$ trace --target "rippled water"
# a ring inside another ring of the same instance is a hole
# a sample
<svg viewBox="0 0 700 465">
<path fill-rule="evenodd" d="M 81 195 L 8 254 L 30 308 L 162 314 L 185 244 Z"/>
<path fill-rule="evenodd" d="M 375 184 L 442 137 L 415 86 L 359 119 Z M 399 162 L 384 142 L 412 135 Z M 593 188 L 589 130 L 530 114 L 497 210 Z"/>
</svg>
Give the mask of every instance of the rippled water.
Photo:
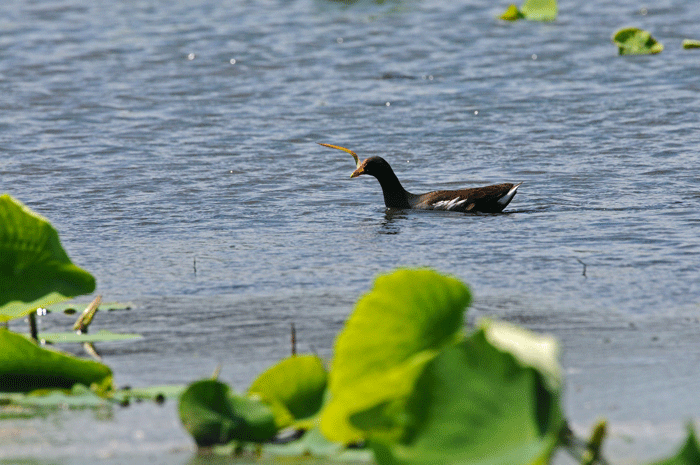
<svg viewBox="0 0 700 465">
<path fill-rule="evenodd" d="M 133 310 L 101 315 L 96 323 L 113 330 L 143 332 L 144 341 L 102 347 L 119 384 L 183 383 L 208 375 L 222 362 L 222 378 L 243 389 L 258 372 L 289 352 L 289 324 L 296 323 L 300 348 L 331 356 L 333 339 L 358 296 L 369 288 L 375 275 L 400 266 L 430 266 L 468 281 L 477 297 L 470 319 L 488 315 L 559 336 L 568 377 L 567 410 L 575 425 L 585 428 L 598 416 L 606 414 L 625 435 L 670 446 L 682 432 L 682 422 L 700 412 L 698 396 L 700 269 L 700 52 L 680 48 L 683 38 L 699 38 L 700 11 L 692 1 L 661 1 L 649 6 L 633 0 L 562 2 L 556 23 L 501 23 L 494 19 L 507 5 L 481 1 L 442 2 L 426 0 L 344 3 L 324 0 L 272 1 L 16 1 L 0 6 L 0 180 L 3 189 L 52 221 L 73 261 L 94 273 L 105 300 L 132 301 Z M 472 215 L 385 211 L 378 183 L 372 178 L 348 179 L 354 163 L 348 155 L 315 145 L 317 141 L 349 146 L 362 156 L 381 155 L 391 163 L 407 189 L 416 192 L 500 182 L 525 182 L 504 215 Z M 631 25 L 648 29 L 667 49 L 653 57 L 619 57 L 610 37 L 616 29 Z M 170 439 L 135 440 L 129 451 L 158 451 L 191 445 L 169 414 L 161 414 Z M 76 457 L 68 439 L 60 437 L 32 450 L 15 440 L 8 454 Z M 112 452 L 108 427 L 94 450 Z M 67 323 L 60 316 L 41 321 L 47 330 Z"/>
</svg>

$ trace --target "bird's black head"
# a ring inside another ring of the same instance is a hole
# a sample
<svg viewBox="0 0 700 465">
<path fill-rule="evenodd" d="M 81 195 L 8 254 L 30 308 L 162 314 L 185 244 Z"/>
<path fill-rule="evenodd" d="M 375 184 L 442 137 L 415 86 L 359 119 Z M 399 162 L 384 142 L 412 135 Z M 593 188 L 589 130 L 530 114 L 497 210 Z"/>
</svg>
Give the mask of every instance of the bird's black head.
<svg viewBox="0 0 700 465">
<path fill-rule="evenodd" d="M 351 179 L 364 174 L 373 176 L 377 178 L 383 177 L 386 174 L 393 173 L 393 171 L 388 163 L 382 158 L 378 156 L 376 156 L 365 159 L 351 175 Z"/>
<path fill-rule="evenodd" d="M 399 180 L 388 163 L 381 157 L 376 156 L 368 158 L 362 162 L 352 174 L 352 178 L 365 174 L 373 176 L 378 180 L 382 188 L 385 204 L 389 208 L 411 208 L 408 198 L 410 194 L 403 188 Z"/>
</svg>

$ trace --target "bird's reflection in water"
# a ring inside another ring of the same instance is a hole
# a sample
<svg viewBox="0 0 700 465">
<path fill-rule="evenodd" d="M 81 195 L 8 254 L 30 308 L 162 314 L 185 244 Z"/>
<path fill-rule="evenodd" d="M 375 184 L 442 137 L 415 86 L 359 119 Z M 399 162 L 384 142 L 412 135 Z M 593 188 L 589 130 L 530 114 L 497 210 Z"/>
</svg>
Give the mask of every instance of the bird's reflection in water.
<svg viewBox="0 0 700 465">
<path fill-rule="evenodd" d="M 523 213 L 536 213 L 547 209 L 534 209 L 510 210 L 505 212 L 493 213 L 474 212 L 472 213 L 454 212 L 439 210 L 421 210 L 397 209 L 387 208 L 384 212 L 384 218 L 381 222 L 378 232 L 379 234 L 394 235 L 401 233 L 401 223 L 411 215 L 417 216 L 422 214 L 429 215 L 434 215 L 452 218 L 456 218 L 460 217 L 464 218 L 495 217 L 507 217 L 514 214 Z"/>
<path fill-rule="evenodd" d="M 378 233 L 381 234 L 394 235 L 399 233 L 401 229 L 400 226 L 400 222 L 408 216 L 405 210 L 401 209 L 392 209 L 390 208 L 385 210 L 384 219 L 381 223 Z"/>
</svg>

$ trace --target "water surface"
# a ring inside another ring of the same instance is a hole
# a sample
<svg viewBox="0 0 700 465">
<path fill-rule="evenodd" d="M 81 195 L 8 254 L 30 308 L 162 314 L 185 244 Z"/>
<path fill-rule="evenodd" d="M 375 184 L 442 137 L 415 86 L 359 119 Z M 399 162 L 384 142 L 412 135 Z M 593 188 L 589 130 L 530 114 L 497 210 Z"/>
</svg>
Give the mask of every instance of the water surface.
<svg viewBox="0 0 700 465">
<path fill-rule="evenodd" d="M 697 38 L 700 12 L 692 1 L 662 1 L 650 6 L 631 0 L 562 2 L 556 23 L 502 23 L 494 19 L 507 6 L 481 1 L 334 2 L 322 0 L 262 1 L 95 2 L 60 0 L 48 2 L 9 1 L 0 10 L 0 180 L 2 188 L 54 223 L 72 260 L 95 275 L 104 300 L 131 301 L 133 310 L 99 315 L 95 325 L 115 331 L 141 332 L 143 341 L 100 347 L 119 384 L 183 383 L 209 375 L 220 362 L 222 379 L 243 390 L 256 374 L 289 352 L 289 325 L 296 324 L 300 349 L 330 358 L 334 338 L 358 297 L 369 289 L 375 276 L 400 266 L 429 266 L 468 281 L 476 297 L 469 319 L 500 318 L 560 337 L 567 380 L 566 412 L 582 432 L 599 416 L 608 416 L 614 431 L 612 457 L 657 457 L 673 448 L 687 418 L 698 418 L 700 283 L 700 177 L 700 53 L 680 48 L 683 38 Z M 86 421 L 65 415 L 38 440 L 30 433 L 46 423 L 18 422 L 0 434 L 0 458 L 65 457 L 65 462 L 134 455 L 187 460 L 192 444 L 180 429 L 172 405 L 153 414 L 148 406 L 119 412 L 113 420 L 95 420 L 95 443 L 79 451 L 74 436 L 59 427 Z M 348 179 L 354 165 L 347 154 L 317 146 L 316 141 L 348 146 L 360 154 L 385 156 L 411 192 L 503 182 L 525 182 L 503 215 L 472 215 L 385 211 L 377 182 L 370 178 Z M 620 58 L 609 37 L 619 28 L 632 25 L 647 29 L 667 47 L 660 56 Z M 67 326 L 69 319 L 55 315 L 40 322 L 46 331 Z"/>
</svg>

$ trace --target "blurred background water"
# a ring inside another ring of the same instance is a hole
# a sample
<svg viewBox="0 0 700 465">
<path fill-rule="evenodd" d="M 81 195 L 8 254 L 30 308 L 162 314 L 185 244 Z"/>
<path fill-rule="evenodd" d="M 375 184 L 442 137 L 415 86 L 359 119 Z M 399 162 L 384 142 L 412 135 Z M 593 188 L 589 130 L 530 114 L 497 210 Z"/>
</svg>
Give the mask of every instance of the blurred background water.
<svg viewBox="0 0 700 465">
<path fill-rule="evenodd" d="M 358 297 L 369 289 L 375 276 L 401 266 L 428 266 L 464 279 L 476 295 L 469 322 L 484 316 L 504 319 L 559 337 L 567 376 L 566 412 L 582 432 L 599 416 L 607 416 L 620 441 L 612 456 L 660 456 L 681 439 L 684 421 L 700 417 L 700 306 L 700 153 L 700 52 L 680 48 L 683 38 L 700 39 L 700 11 L 694 1 L 597 0 L 589 2 L 561 1 L 555 23 L 503 23 L 496 19 L 509 2 L 412 0 L 378 2 L 207 0 L 33 1 L 7 0 L 0 8 L 0 186 L 55 225 L 72 260 L 96 276 L 103 299 L 131 302 L 132 310 L 99 314 L 94 326 L 144 334 L 142 341 L 99 346 L 119 385 L 185 383 L 208 375 L 222 363 L 221 378 L 241 390 L 263 369 L 289 353 L 289 326 L 296 324 L 299 349 L 331 358 L 334 338 Z M 44 420 L 14 423 L 0 434 L 0 459 L 62 457 L 67 461 L 116 458 L 128 453 L 173 463 L 167 452 L 192 450 L 171 406 L 118 411 L 113 421 L 93 420 L 95 440 L 82 450 L 67 428 L 47 428 Z M 381 155 L 390 162 L 408 190 L 415 192 L 505 182 L 525 182 L 504 215 L 472 215 L 385 211 L 378 183 L 372 178 L 348 179 L 354 163 L 347 154 L 317 146 L 315 141 L 349 146 L 362 157 Z M 647 29 L 667 48 L 658 56 L 619 57 L 609 37 L 626 25 Z M 66 328 L 69 318 L 55 314 L 40 321 L 44 330 Z M 85 418 L 67 415 L 58 425 L 82 424 Z"/>
</svg>

